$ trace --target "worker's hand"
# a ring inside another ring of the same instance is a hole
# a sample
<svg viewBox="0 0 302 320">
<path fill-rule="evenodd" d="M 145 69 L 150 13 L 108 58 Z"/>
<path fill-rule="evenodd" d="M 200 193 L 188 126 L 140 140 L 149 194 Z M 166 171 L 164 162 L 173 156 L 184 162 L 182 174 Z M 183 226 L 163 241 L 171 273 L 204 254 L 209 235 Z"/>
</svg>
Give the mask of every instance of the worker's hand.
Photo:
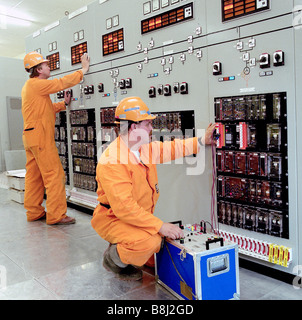
<svg viewBox="0 0 302 320">
<path fill-rule="evenodd" d="M 202 145 L 211 145 L 213 142 L 213 135 L 215 128 L 216 124 L 214 123 L 215 124 L 210 123 L 207 128 L 205 134 L 201 139 L 201 141 L 200 141 Z M 215 142 L 216 144 L 216 141 Z"/>
<path fill-rule="evenodd" d="M 183 230 L 178 227 L 177 225 L 169 223 L 164 223 L 159 231 L 159 235 L 167 237 L 173 240 L 183 238 L 184 236 Z"/>
<path fill-rule="evenodd" d="M 71 100 L 71 93 L 70 89 L 67 89 L 64 94 L 64 98 L 66 106 L 67 105 L 69 105 Z"/>
<path fill-rule="evenodd" d="M 83 74 L 86 74 L 88 72 L 90 63 L 90 58 L 86 52 L 81 58 L 82 70 Z"/>
</svg>

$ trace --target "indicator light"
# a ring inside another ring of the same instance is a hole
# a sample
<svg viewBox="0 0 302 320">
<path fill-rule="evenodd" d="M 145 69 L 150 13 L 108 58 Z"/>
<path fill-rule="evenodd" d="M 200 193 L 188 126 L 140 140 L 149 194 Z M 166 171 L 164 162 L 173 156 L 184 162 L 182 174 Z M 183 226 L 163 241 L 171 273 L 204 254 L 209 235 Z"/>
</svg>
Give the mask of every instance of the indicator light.
<svg viewBox="0 0 302 320">
<path fill-rule="evenodd" d="M 55 70 L 60 69 L 60 59 L 59 52 L 52 54 L 47 56 L 46 59 L 49 60 L 48 64 L 50 68 L 50 71 L 54 71 Z"/>
<path fill-rule="evenodd" d="M 71 47 L 71 64 L 74 65 L 80 63 L 81 63 L 81 58 L 83 54 L 88 52 L 87 49 L 87 42 L 85 42 L 80 44 L 79 44 L 75 46 Z"/>
<path fill-rule="evenodd" d="M 123 28 L 116 31 L 103 35 L 102 40 L 103 52 L 103 56 L 104 56 L 117 52 L 123 51 L 124 49 L 124 37 Z"/>
<path fill-rule="evenodd" d="M 193 18 L 193 3 L 190 3 L 175 9 L 168 11 L 147 19 L 141 21 L 141 32 L 142 34 L 162 28 Z"/>
<path fill-rule="evenodd" d="M 242 1 L 234 0 L 223 0 L 222 3 L 222 19 L 223 21 L 227 21 L 235 18 L 240 17 L 247 15 L 264 10 L 269 9 L 269 1 L 264 0 L 258 1 L 260 0 L 240 0 Z"/>
</svg>

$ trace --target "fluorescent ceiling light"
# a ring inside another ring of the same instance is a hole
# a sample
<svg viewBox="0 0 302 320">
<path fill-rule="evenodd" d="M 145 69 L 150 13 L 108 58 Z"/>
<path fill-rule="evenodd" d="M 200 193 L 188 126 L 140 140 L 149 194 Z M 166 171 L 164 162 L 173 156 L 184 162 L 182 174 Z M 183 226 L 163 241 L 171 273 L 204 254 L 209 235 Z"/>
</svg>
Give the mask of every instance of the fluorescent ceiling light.
<svg viewBox="0 0 302 320">
<path fill-rule="evenodd" d="M 14 8 L 10 9 L 3 7 L 0 6 L 0 29 L 7 29 L 8 24 L 9 25 L 14 25 L 27 27 L 30 26 L 32 22 L 29 16 L 23 13 L 19 12 L 15 9 Z"/>
<path fill-rule="evenodd" d="M 0 29 L 7 29 L 7 25 L 11 25 L 22 26 L 27 27 L 31 25 L 31 22 L 29 21 L 18 18 L 15 17 L 2 15 L 0 13 Z"/>
</svg>

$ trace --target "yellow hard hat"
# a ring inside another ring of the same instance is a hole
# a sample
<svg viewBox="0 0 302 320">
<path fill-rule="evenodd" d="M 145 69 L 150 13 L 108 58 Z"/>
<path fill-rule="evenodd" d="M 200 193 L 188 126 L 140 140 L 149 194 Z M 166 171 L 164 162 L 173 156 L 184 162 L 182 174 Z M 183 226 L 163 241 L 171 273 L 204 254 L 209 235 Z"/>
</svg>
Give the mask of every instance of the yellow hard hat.
<svg viewBox="0 0 302 320">
<path fill-rule="evenodd" d="M 152 120 L 156 118 L 156 116 L 151 115 L 149 109 L 145 103 L 143 102 L 141 98 L 137 97 L 128 97 L 121 100 L 116 109 L 115 114 L 115 118 L 116 122 L 119 122 L 125 120 L 137 122 L 145 120 Z"/>
<path fill-rule="evenodd" d="M 27 71 L 28 71 L 35 66 L 40 64 L 44 62 L 48 62 L 50 60 L 45 59 L 42 55 L 34 51 L 29 53 L 24 57 L 24 66 L 26 70 Z"/>
</svg>

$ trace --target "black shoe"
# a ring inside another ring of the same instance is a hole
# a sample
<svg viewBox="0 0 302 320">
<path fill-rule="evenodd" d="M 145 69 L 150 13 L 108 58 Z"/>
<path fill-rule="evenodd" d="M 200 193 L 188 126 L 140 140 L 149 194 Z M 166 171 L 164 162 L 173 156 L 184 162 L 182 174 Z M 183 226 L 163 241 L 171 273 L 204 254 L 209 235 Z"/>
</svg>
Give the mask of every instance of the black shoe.
<svg viewBox="0 0 302 320">
<path fill-rule="evenodd" d="M 131 265 L 126 266 L 128 267 L 123 268 L 121 272 L 119 273 L 118 274 L 119 279 L 127 281 L 138 281 L 142 279 L 143 275 L 143 271 Z"/>
</svg>

